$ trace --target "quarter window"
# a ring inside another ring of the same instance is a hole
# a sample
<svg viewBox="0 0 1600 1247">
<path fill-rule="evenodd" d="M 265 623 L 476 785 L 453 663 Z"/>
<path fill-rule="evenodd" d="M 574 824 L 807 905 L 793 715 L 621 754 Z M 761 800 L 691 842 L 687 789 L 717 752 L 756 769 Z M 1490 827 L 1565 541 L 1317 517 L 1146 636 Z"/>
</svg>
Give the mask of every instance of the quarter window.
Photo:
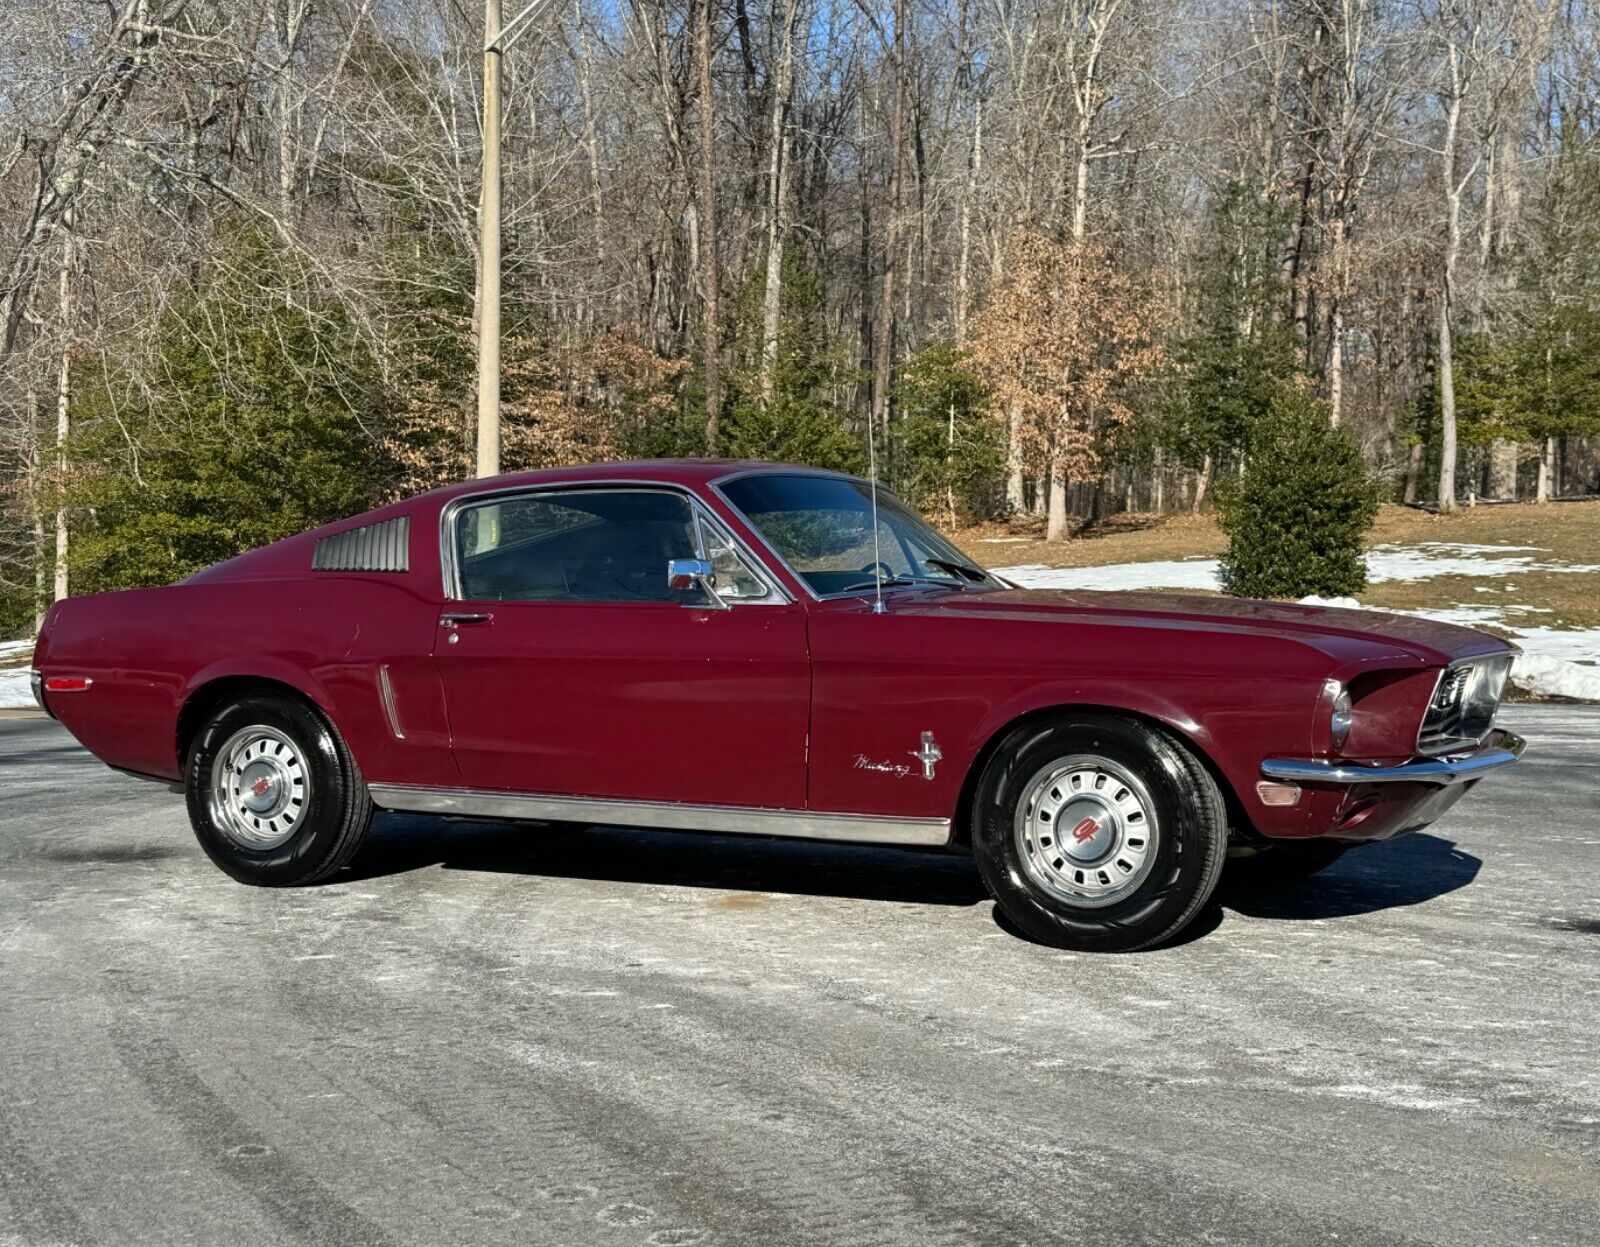
<svg viewBox="0 0 1600 1247">
<path fill-rule="evenodd" d="M 712 563 L 715 575 L 715 590 L 719 597 L 731 603 L 767 599 L 772 592 L 735 547 L 730 537 L 720 528 L 702 516 L 701 529 L 704 557 Z"/>
</svg>

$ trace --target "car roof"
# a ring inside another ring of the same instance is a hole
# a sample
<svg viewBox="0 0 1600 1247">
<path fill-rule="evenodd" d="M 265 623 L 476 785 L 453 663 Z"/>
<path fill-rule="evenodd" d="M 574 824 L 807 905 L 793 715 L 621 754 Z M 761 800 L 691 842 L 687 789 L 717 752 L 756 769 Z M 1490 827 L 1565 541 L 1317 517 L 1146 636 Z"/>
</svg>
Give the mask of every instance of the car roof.
<svg viewBox="0 0 1600 1247">
<path fill-rule="evenodd" d="M 544 469 L 469 480 L 442 487 L 422 496 L 448 499 L 459 495 L 531 486 L 617 480 L 698 486 L 729 476 L 752 472 L 817 474 L 853 479 L 846 474 L 818 468 L 759 460 L 712 458 L 683 458 L 610 462 Z"/>
</svg>

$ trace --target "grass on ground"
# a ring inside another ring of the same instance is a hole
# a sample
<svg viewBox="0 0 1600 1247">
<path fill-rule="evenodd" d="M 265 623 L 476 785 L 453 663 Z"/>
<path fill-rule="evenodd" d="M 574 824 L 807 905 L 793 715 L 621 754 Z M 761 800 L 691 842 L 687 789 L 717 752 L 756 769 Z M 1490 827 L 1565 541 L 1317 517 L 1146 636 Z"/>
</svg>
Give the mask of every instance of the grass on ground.
<svg viewBox="0 0 1600 1247">
<path fill-rule="evenodd" d="M 1228 542 L 1212 516 L 1124 514 L 1086 529 L 1067 542 L 1045 542 L 1042 520 L 1029 517 L 1010 523 L 970 527 L 954 534 L 955 542 L 982 565 L 993 567 L 1028 565 L 1070 567 L 1215 557 L 1224 551 Z M 1419 546 L 1429 542 L 1536 547 L 1540 563 L 1600 564 L 1600 501 L 1542 505 L 1514 504 L 1465 508 L 1447 517 L 1400 506 L 1384 506 L 1369 536 L 1369 545 Z M 1442 576 L 1414 582 L 1392 581 L 1369 586 L 1357 596 L 1364 605 L 1379 609 L 1425 610 L 1459 606 L 1503 607 L 1518 605 L 1550 612 L 1518 617 L 1517 622 L 1567 628 L 1600 628 L 1600 572 L 1576 573 L 1532 571 L 1506 576 Z"/>
</svg>

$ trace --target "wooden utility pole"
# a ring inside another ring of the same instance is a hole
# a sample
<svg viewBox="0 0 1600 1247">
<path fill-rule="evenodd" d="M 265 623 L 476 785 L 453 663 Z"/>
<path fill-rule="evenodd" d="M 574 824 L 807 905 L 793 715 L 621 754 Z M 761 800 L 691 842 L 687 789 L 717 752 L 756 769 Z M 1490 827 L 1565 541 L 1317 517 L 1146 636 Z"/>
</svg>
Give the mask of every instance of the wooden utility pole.
<svg viewBox="0 0 1600 1247">
<path fill-rule="evenodd" d="M 893 368 L 896 284 L 903 196 L 903 168 L 902 153 L 908 97 L 908 33 L 909 17 L 907 0 L 896 0 L 894 43 L 891 51 L 894 73 L 894 95 L 890 120 L 889 146 L 889 201 L 887 211 L 884 267 L 881 282 L 878 317 L 873 340 L 872 401 L 870 416 L 887 445 L 890 413 L 890 392 Z"/>
<path fill-rule="evenodd" d="M 479 478 L 497 475 L 500 470 L 501 203 L 502 0 L 485 0 L 485 42 L 483 59 L 482 184 L 480 197 L 478 274 L 478 375 L 476 453 L 476 474 Z"/>
<path fill-rule="evenodd" d="M 703 292 L 703 361 L 707 415 L 706 426 L 706 454 L 713 455 L 716 451 L 722 398 L 719 361 L 720 347 L 720 276 L 716 211 L 715 140 L 716 120 L 712 81 L 712 0 L 699 0 L 697 5 L 696 50 L 698 81 L 700 136 L 699 184 L 700 188 L 700 245 Z"/>
</svg>

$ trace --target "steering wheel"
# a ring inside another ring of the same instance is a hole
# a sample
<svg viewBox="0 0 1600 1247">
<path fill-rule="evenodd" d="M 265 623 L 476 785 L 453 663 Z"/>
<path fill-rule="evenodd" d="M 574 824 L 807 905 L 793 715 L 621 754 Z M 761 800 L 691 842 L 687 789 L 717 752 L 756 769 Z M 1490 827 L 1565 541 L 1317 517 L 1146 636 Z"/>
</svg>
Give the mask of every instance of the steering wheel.
<svg viewBox="0 0 1600 1247">
<path fill-rule="evenodd" d="M 887 564 L 881 561 L 873 561 L 858 569 L 862 575 L 870 575 L 879 580 L 892 579 L 895 574 Z"/>
</svg>

